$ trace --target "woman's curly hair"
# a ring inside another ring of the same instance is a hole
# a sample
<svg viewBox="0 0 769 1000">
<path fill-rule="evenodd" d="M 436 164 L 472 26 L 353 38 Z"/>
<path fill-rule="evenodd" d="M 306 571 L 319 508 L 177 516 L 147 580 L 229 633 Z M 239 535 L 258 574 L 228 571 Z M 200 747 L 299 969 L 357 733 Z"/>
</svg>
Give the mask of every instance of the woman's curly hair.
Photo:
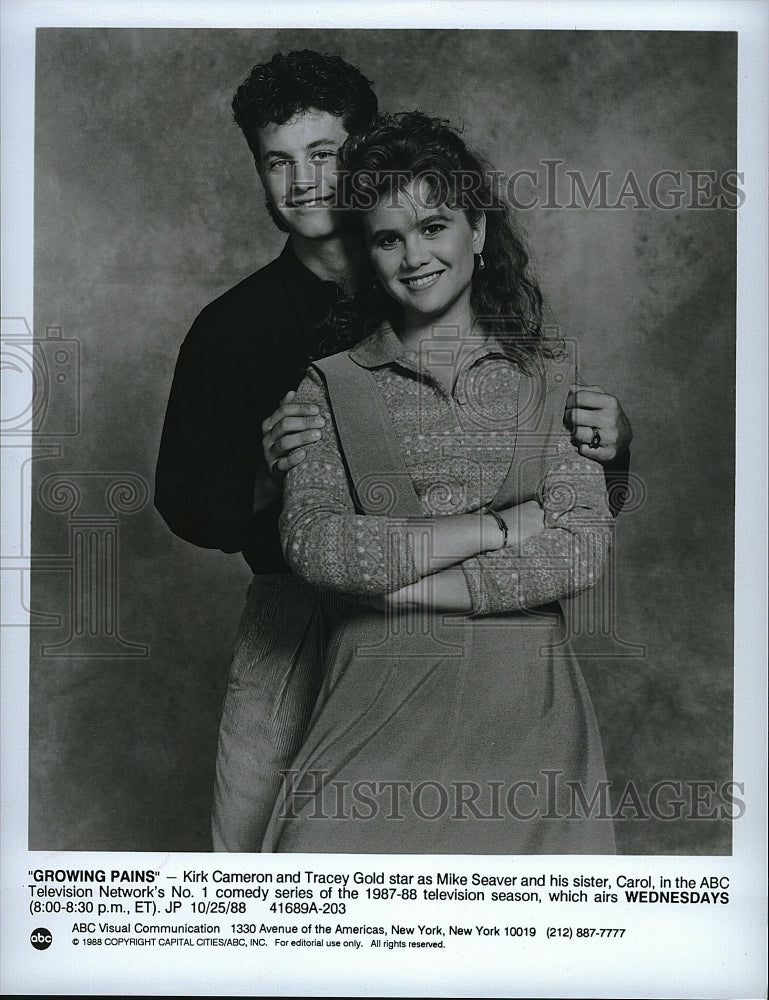
<svg viewBox="0 0 769 1000">
<path fill-rule="evenodd" d="M 466 212 L 473 224 L 482 213 L 486 215 L 486 233 L 483 255 L 485 268 L 475 267 L 472 280 L 471 307 L 478 323 L 487 332 L 494 332 L 514 354 L 536 356 L 551 353 L 549 343 L 543 342 L 542 323 L 543 300 L 536 278 L 530 274 L 528 251 L 493 183 L 498 174 L 468 148 L 458 132 L 446 120 L 415 112 L 379 116 L 369 132 L 350 137 L 341 148 L 339 165 L 346 206 L 360 225 L 362 217 L 382 196 L 388 197 L 420 177 L 437 204 L 444 203 Z M 356 296 L 337 305 L 329 322 L 334 331 L 322 341 L 319 356 L 349 348 L 373 331 L 386 319 L 398 327 L 401 308 L 375 283 L 373 268 L 369 264 L 362 275 Z"/>
<path fill-rule="evenodd" d="M 259 161 L 258 132 L 269 123 L 283 124 L 298 114 L 312 108 L 340 117 L 348 134 L 356 134 L 369 128 L 377 115 L 377 100 L 370 81 L 354 66 L 337 57 L 309 50 L 275 54 L 269 62 L 255 65 L 247 79 L 238 88 L 232 100 L 234 119 L 243 132 L 255 160 Z"/>
</svg>

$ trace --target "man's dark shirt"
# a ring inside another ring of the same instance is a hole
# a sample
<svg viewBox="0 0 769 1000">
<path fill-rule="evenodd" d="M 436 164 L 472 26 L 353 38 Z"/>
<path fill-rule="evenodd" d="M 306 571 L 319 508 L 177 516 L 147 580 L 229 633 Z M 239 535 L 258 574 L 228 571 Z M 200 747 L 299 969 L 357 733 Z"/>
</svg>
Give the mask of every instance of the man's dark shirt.
<svg viewBox="0 0 769 1000">
<path fill-rule="evenodd" d="M 322 324 L 341 291 L 334 282 L 322 281 L 297 260 L 289 241 L 280 256 L 208 305 L 199 315 L 181 346 L 167 409 L 156 472 L 155 505 L 173 532 L 195 545 L 231 552 L 241 551 L 253 571 L 262 574 L 288 571 L 281 551 L 278 532 L 279 498 L 257 514 L 251 512 L 257 467 L 262 458 L 262 421 L 274 412 L 287 390 L 296 388 L 322 336 L 328 331 Z"/>
</svg>

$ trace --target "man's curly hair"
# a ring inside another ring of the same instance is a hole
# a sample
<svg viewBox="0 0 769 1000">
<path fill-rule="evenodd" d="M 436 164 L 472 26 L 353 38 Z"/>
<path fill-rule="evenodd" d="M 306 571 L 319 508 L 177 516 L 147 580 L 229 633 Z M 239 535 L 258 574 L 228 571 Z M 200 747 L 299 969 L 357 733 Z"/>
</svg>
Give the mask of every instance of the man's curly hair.
<svg viewBox="0 0 769 1000">
<path fill-rule="evenodd" d="M 237 90 L 232 101 L 235 122 L 240 127 L 257 162 L 259 158 L 258 131 L 269 123 L 284 124 L 297 114 L 312 108 L 340 117 L 348 134 L 357 134 L 369 128 L 377 113 L 377 99 L 370 82 L 357 68 L 335 56 L 326 55 L 310 50 L 276 53 L 269 62 L 255 65 L 248 77 Z"/>
</svg>

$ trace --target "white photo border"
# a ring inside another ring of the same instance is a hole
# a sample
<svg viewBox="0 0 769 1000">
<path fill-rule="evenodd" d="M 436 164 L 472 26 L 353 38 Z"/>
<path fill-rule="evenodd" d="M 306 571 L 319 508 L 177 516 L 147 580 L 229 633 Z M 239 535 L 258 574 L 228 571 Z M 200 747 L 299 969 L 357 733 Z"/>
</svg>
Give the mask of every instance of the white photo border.
<svg viewBox="0 0 769 1000">
<path fill-rule="evenodd" d="M 739 68 L 738 170 L 744 173 L 747 199 L 738 213 L 736 550 L 735 555 L 735 654 L 734 774 L 751 789 L 749 811 L 733 828 L 732 859 L 709 859 L 754 893 L 739 910 L 743 922 L 731 929 L 747 964 L 726 971 L 718 983 L 711 964 L 704 986 L 683 957 L 680 971 L 668 970 L 668 979 L 649 974 L 651 955 L 644 944 L 635 956 L 636 988 L 629 970 L 622 986 L 610 986 L 606 968 L 575 968 L 574 996 L 662 995 L 652 983 L 669 982 L 667 996 L 763 996 L 766 863 L 766 566 L 767 314 L 767 194 L 769 79 L 769 8 L 765 2 L 591 3 L 490 2 L 474 6 L 459 2 L 392 2 L 375 8 L 348 2 L 316 4 L 285 0 L 267 5 L 239 2 L 125 2 L 121 0 L 57 3 L 40 0 L 3 0 L 0 15 L 2 34 L 2 316 L 33 318 L 34 93 L 36 27 L 229 27 L 450 28 L 631 30 L 635 29 L 737 31 Z M 185 994 L 226 988 L 240 994 L 305 991 L 309 995 L 347 995 L 353 967 L 349 960 L 317 980 L 289 953 L 283 966 L 236 976 L 217 957 L 188 962 L 182 952 L 168 952 L 164 976 L 152 964 L 129 973 L 141 956 L 81 954 L 82 965 L 65 953 L 58 964 L 37 965 L 19 926 L 28 931 L 27 911 L 18 912 L 16 886 L 25 881 L 27 869 L 40 862 L 27 850 L 27 727 L 29 640 L 25 628 L 3 629 L 2 682 L 2 873 L 0 913 L 0 985 L 4 993 L 119 992 Z M 455 980 L 454 995 L 513 995 L 496 970 L 499 957 L 488 953 L 489 971 L 483 982 Z M 390 993 L 449 995 L 444 979 L 410 981 L 409 962 L 389 982 Z M 559 976 L 545 965 L 538 981 L 522 968 L 518 995 L 565 995 Z M 29 509 L 3 509 L 3 527 L 29 537 Z M 2 448 L 4 482 L 12 481 L 27 456 L 22 448 Z M 159 864 L 142 855 L 110 855 L 109 866 Z M 696 939 L 677 942 L 682 954 L 706 962 Z M 383 982 L 371 979 L 370 994 L 383 993 Z M 28 607 L 28 573 L 23 602 Z"/>
</svg>

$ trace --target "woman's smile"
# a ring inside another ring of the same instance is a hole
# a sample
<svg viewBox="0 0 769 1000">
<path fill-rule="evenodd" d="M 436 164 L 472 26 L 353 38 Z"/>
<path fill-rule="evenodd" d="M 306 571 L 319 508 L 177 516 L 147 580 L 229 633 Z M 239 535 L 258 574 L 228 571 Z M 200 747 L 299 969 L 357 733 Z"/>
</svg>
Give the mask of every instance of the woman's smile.
<svg viewBox="0 0 769 1000">
<path fill-rule="evenodd" d="M 426 288 L 431 287 L 435 284 L 443 273 L 443 269 L 428 273 L 410 277 L 400 278 L 401 282 L 408 288 L 413 291 L 419 291 Z"/>
</svg>

